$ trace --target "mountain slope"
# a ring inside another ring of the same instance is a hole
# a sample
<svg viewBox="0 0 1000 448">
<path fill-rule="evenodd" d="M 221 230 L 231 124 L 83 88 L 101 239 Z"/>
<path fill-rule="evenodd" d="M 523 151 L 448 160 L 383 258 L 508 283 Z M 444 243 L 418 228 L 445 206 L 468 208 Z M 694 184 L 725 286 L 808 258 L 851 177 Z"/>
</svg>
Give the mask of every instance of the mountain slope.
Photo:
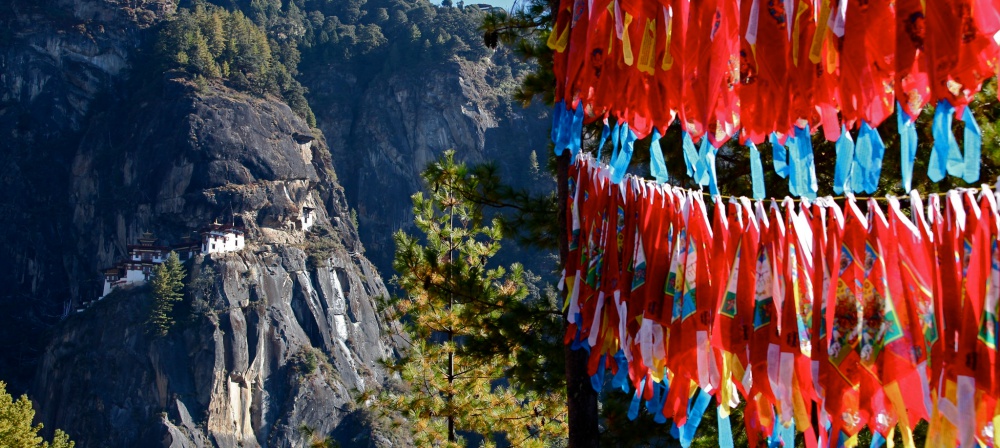
<svg viewBox="0 0 1000 448">
<path fill-rule="evenodd" d="M 246 228 L 248 248 L 240 252 L 199 257 L 190 266 L 193 279 L 212 269 L 204 293 L 187 295 L 190 302 L 177 313 L 178 327 L 165 339 L 150 338 L 145 321 L 151 299 L 145 288 L 115 295 L 63 322 L 43 358 L 34 390 L 45 422 L 68 431 L 84 446 L 147 444 L 159 439 L 172 446 L 300 446 L 310 441 L 301 428 L 328 435 L 353 411 L 353 393 L 381 385 L 383 378 L 378 361 L 393 352 L 392 327 L 380 319 L 374 299 L 387 295 L 379 274 L 355 249 L 359 245 L 341 190 L 331 179 L 333 170 L 323 141 L 312 136 L 308 127 L 284 103 L 251 97 L 216 84 L 200 88 L 183 78 L 166 80 L 160 96 L 145 95 L 141 105 L 96 116 L 74 159 L 71 200 L 79 250 L 108 265 L 121 256 L 134 234 L 152 230 L 162 241 L 177 242 L 208 222 L 230 220 Z M 297 221 L 304 207 L 317 209 L 315 227 L 305 233 Z M 348 433 L 356 437 L 363 427 Z"/>
</svg>

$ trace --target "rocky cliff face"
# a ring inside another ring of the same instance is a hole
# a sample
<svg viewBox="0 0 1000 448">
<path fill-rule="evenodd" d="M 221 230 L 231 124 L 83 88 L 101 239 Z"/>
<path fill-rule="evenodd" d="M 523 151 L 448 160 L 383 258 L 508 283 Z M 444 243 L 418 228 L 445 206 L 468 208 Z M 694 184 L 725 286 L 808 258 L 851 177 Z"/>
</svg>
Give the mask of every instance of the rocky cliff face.
<svg viewBox="0 0 1000 448">
<path fill-rule="evenodd" d="M 0 6 L 0 96 L 0 188 L 6 193 L 0 197 L 0 280 L 0 315 L 11 319 L 0 327 L 0 376 L 22 391 L 46 341 L 38 337 L 26 340 L 22 334 L 43 334 L 82 297 L 77 279 L 92 278 L 92 268 L 72 250 L 68 194 L 71 163 L 94 106 L 115 101 L 117 87 L 125 80 L 136 51 L 151 32 L 150 26 L 175 8 L 174 0 L 11 0 Z"/>
<path fill-rule="evenodd" d="M 303 446 L 334 433 L 365 446 L 375 443 L 368 428 L 356 423 L 355 393 L 381 385 L 384 376 L 377 362 L 392 353 L 392 329 L 377 312 L 374 299 L 387 295 L 380 276 L 357 249 L 359 245 L 342 191 L 332 179 L 333 169 L 326 146 L 283 103 L 245 96 L 217 85 L 199 87 L 183 79 L 169 79 L 160 93 L 133 107 L 101 114 L 84 138 L 73 163 L 70 198 L 78 252 L 93 255 L 93 265 L 112 265 L 141 232 L 152 231 L 165 242 L 176 242 L 212 221 L 230 221 L 247 228 L 248 248 L 240 252 L 199 257 L 190 264 L 192 279 L 208 278 L 204 292 L 187 296 L 194 303 L 179 314 L 177 327 L 164 339 L 151 338 L 145 321 L 152 297 L 143 289 L 117 294 L 64 322 L 46 352 L 34 390 L 43 422 L 68 431 L 83 446 Z M 307 233 L 298 220 L 304 207 L 316 208 L 316 223 Z"/>
<path fill-rule="evenodd" d="M 350 205 L 357 208 L 361 239 L 372 261 L 383 271 L 390 271 L 394 249 L 391 236 L 396 230 L 413 228 L 410 195 L 422 188 L 420 174 L 426 166 L 445 150 L 454 149 L 460 159 L 472 163 L 495 162 L 512 184 L 526 186 L 537 181 L 530 176 L 527 164 L 530 152 L 536 151 L 543 164 L 547 145 L 548 112 L 539 105 L 524 109 L 511 101 L 509 92 L 496 82 L 492 72 L 503 69 L 503 58 L 476 61 L 452 60 L 399 72 L 384 72 L 366 80 L 351 75 L 349 71 L 334 70 L 333 76 L 306 77 L 305 83 L 311 90 L 310 98 L 319 126 L 328 137 L 335 162 Z"/>
<path fill-rule="evenodd" d="M 371 266 L 343 252 L 334 254 L 328 266 L 308 270 L 302 251 L 287 247 L 279 250 L 255 249 L 247 253 L 200 260 L 199 269 L 210 267 L 219 275 L 218 297 L 210 309 L 182 319 L 167 338 L 153 339 L 143 332 L 151 298 L 145 291 L 114 295 L 64 324 L 44 357 L 35 396 L 43 422 L 70 431 L 79 446 L 155 446 L 188 447 L 307 446 L 332 434 L 346 446 L 386 446 L 392 441 L 371 431 L 355 401 L 356 392 L 379 386 L 382 380 L 377 364 L 392 344 L 380 338 L 384 329 L 368 295 L 379 294 L 381 285 Z"/>
</svg>

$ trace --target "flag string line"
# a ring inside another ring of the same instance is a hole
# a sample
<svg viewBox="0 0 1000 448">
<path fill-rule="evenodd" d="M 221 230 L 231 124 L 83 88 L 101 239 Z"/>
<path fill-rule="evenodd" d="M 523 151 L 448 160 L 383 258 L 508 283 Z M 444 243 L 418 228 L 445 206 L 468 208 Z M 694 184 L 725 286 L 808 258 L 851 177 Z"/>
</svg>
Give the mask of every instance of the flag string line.
<svg viewBox="0 0 1000 448">
<path fill-rule="evenodd" d="M 879 196 L 863 196 L 842 194 L 833 196 L 820 196 L 810 199 L 808 198 L 787 196 L 783 198 L 769 197 L 760 201 L 765 202 L 769 201 L 782 202 L 788 200 L 798 203 L 805 201 L 814 202 L 820 198 L 837 201 L 843 201 L 853 197 L 854 201 L 863 202 L 870 200 L 874 200 L 878 202 L 887 202 L 892 199 L 896 199 L 902 203 L 906 203 L 910 201 L 909 195 L 897 196 L 893 195 Z M 634 178 L 639 181 L 654 184 L 663 185 L 675 190 L 680 190 L 690 194 L 700 194 L 705 197 L 714 198 L 714 197 L 727 198 L 735 200 L 742 196 L 717 194 L 713 194 L 701 188 L 695 189 L 683 187 L 667 183 L 658 183 L 654 180 L 629 173 L 624 178 Z M 958 187 L 948 191 L 964 192 L 968 191 L 978 195 L 983 189 L 981 188 Z M 946 195 L 946 192 L 923 193 L 918 191 L 917 193 L 923 196 L 932 195 Z M 606 170 L 611 170 L 614 168 L 603 162 L 600 162 L 600 167 Z M 1000 185 L 1000 176 L 998 176 L 998 185 Z M 588 155 L 591 159 L 594 156 Z"/>
</svg>

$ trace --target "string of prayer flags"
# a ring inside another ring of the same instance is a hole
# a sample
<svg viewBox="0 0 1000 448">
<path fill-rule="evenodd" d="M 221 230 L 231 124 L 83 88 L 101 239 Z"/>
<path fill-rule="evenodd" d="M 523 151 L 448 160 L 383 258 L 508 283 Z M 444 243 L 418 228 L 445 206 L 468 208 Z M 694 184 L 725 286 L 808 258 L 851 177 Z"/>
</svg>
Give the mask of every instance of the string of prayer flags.
<svg viewBox="0 0 1000 448">
<path fill-rule="evenodd" d="M 915 191 L 908 198 L 860 201 L 848 194 L 842 205 L 829 198 L 762 202 L 713 196 L 627 175 L 615 183 L 612 168 L 583 153 L 570 168 L 567 213 L 569 252 L 561 287 L 567 288 L 567 345 L 589 351 L 588 370 L 596 390 L 609 384 L 632 394 L 629 419 L 646 411 L 658 422 L 672 421 L 672 434 L 689 447 L 706 407 L 717 405 L 721 444 L 732 446 L 729 414 L 745 401 L 744 422 L 751 445 L 792 443 L 800 432 L 809 446 L 849 446 L 863 428 L 868 427 L 876 440 L 890 441 L 898 430 L 906 447 L 914 447 L 913 430 L 920 421 L 928 421 L 927 446 L 995 446 L 993 424 L 1000 421 L 1000 363 L 996 362 L 1000 307 L 1000 212 L 995 189 L 955 190 L 923 200 Z"/>
<path fill-rule="evenodd" d="M 895 111 L 900 126 L 904 184 L 910 184 L 917 137 L 912 125 L 927 104 L 935 105 L 934 148 L 927 174 L 935 182 L 950 174 L 971 183 L 978 180 L 981 134 L 967 106 L 986 80 L 1000 71 L 1000 0 L 957 0 L 953 1 L 779 0 L 700 1 L 684 0 L 560 0 L 548 46 L 553 50 L 553 70 L 556 80 L 553 140 L 559 153 L 566 148 L 579 152 L 578 129 L 584 124 L 613 117 L 640 140 L 656 130 L 661 136 L 676 119 L 685 134 L 685 150 L 695 143 L 717 149 L 737 135 L 740 143 L 758 145 L 768 138 L 774 149 L 774 168 L 782 178 L 791 176 L 790 187 L 796 196 L 815 197 L 815 190 L 810 172 L 812 151 L 804 145 L 812 132 L 822 132 L 825 138 L 838 143 L 838 176 L 850 176 L 849 182 L 838 181 L 835 188 L 857 193 L 874 191 L 879 181 L 884 145 L 875 129 Z M 689 176 L 696 174 L 699 185 L 710 185 L 710 169 L 698 170 L 692 164 L 714 151 L 703 149 L 697 158 L 684 151 Z M 963 149 L 959 147 L 949 126 L 954 118 L 966 123 Z M 850 132 L 857 132 L 856 144 L 839 144 Z M 856 162 L 839 161 L 853 154 Z"/>
</svg>

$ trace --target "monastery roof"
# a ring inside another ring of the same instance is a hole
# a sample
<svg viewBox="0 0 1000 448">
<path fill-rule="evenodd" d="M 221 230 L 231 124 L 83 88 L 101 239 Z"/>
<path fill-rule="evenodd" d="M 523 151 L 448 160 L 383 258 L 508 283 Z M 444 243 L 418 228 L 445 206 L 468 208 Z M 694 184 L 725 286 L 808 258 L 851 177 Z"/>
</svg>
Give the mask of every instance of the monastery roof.
<svg viewBox="0 0 1000 448">
<path fill-rule="evenodd" d="M 154 245 L 157 241 L 153 233 L 145 232 L 138 239 L 139 244 L 130 244 L 126 246 L 128 254 L 136 252 L 156 252 L 167 253 L 174 250 L 187 250 L 200 248 L 202 242 L 192 239 L 189 234 L 179 243 L 171 245 Z M 139 260 L 133 260 L 129 258 L 120 259 L 114 266 L 101 271 L 106 275 L 118 275 L 123 270 L 127 270 L 129 266 L 151 267 L 158 264 L 151 261 Z M 215 223 L 205 227 L 199 231 L 200 235 L 230 233 L 241 235 L 245 233 L 245 228 L 232 225 Z"/>
<path fill-rule="evenodd" d="M 213 224 L 204 228 L 199 232 L 202 234 L 213 232 L 228 232 L 235 233 L 239 234 L 244 233 L 244 228 L 233 225 L 223 224 Z"/>
<path fill-rule="evenodd" d="M 121 275 L 121 272 L 127 270 L 131 267 L 153 267 L 159 264 L 148 261 L 140 261 L 124 260 L 118 262 L 115 266 L 103 270 L 104 276 L 113 275 Z"/>
<path fill-rule="evenodd" d="M 127 248 L 130 251 L 134 250 L 143 251 L 165 251 L 169 252 L 172 248 L 168 246 L 159 246 L 143 245 L 139 245 L 128 245 Z"/>
</svg>

